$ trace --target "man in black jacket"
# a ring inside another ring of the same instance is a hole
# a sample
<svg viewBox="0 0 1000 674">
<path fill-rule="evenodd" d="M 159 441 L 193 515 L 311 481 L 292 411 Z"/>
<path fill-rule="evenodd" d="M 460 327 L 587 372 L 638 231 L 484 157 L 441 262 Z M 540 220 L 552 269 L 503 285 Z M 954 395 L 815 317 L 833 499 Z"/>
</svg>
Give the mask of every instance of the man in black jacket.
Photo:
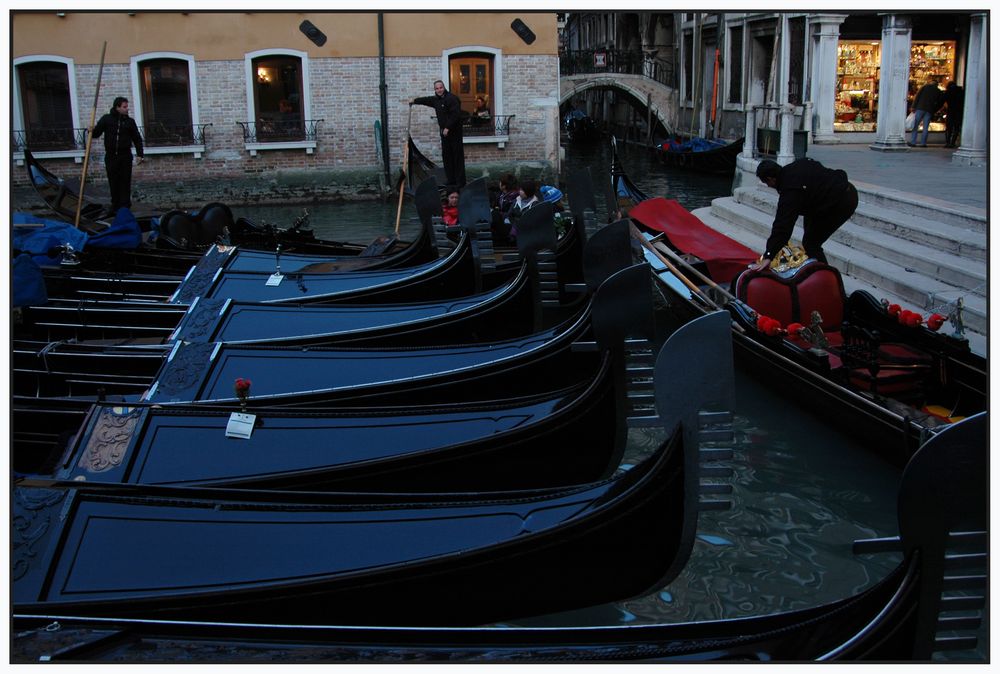
<svg viewBox="0 0 1000 674">
<path fill-rule="evenodd" d="M 445 89 L 443 81 L 437 80 L 434 84 L 435 96 L 419 97 L 410 102 L 410 105 L 417 104 L 434 108 L 441 134 L 443 162 L 449 185 L 460 188 L 466 184 L 461 103 L 455 95 Z"/>
<path fill-rule="evenodd" d="M 755 173 L 761 181 L 778 191 L 779 199 L 775 216 L 765 250 L 760 260 L 751 268 L 764 269 L 788 242 L 798 216 L 804 216 L 802 245 L 807 255 L 822 262 L 828 262 L 821 246 L 836 230 L 854 214 L 858 204 L 858 195 L 854 186 L 849 182 L 845 170 L 825 168 L 820 162 L 804 157 L 783 167 L 771 160 L 761 160 Z"/>
<path fill-rule="evenodd" d="M 134 144 L 138 163 L 144 162 L 143 143 L 135 121 L 129 117 L 129 103 L 125 97 L 116 97 L 109 113 L 102 116 L 93 129 L 92 138 L 104 136 L 105 152 L 105 163 L 111 196 L 111 213 L 115 214 L 120 207 L 131 208 L 132 147 Z"/>
</svg>

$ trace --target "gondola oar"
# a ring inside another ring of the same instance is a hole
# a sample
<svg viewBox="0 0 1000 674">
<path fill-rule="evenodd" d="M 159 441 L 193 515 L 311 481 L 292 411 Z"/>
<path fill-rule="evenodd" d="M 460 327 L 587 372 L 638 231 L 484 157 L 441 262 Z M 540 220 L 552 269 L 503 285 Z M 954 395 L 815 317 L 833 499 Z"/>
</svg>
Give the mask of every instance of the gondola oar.
<svg viewBox="0 0 1000 674">
<path fill-rule="evenodd" d="M 74 226 L 79 229 L 82 206 L 84 195 L 84 190 L 88 167 L 90 151 L 92 140 L 101 82 L 107 42 L 103 43 L 95 94 L 95 98 L 87 134 L 85 152 L 82 169 L 76 212 L 74 222 Z"/>
<path fill-rule="evenodd" d="M 672 263 L 657 250 L 639 231 L 634 224 L 630 224 L 630 228 L 631 236 L 635 239 L 655 256 L 690 290 L 701 299 L 714 308 L 719 308 L 719 305 L 705 294 L 698 286 L 689 279 Z"/>
<path fill-rule="evenodd" d="M 399 197 L 395 227 L 395 233 L 398 237 L 399 231 L 403 201 L 405 192 L 404 185 L 407 178 L 410 138 L 410 133 L 412 114 L 412 106 L 409 107 L 406 139 L 404 145 L 402 164 L 402 175 L 399 184 Z"/>
</svg>

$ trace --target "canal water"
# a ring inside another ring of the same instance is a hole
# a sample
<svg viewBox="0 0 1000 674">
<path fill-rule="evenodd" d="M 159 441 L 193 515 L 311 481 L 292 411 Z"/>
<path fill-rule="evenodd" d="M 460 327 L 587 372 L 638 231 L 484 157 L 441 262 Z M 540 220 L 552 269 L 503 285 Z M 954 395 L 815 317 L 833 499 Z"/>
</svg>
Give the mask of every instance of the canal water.
<svg viewBox="0 0 1000 674">
<path fill-rule="evenodd" d="M 825 603 L 857 592 L 873 584 L 900 560 L 893 554 L 855 556 L 852 551 L 853 540 L 898 534 L 895 505 L 901 471 L 879 460 L 874 453 L 839 432 L 836 419 L 811 414 L 780 395 L 781 380 L 761 381 L 737 371 L 732 509 L 701 513 L 693 555 L 679 578 L 647 595 L 622 602 L 525 620 L 510 624 L 547 626 L 570 625 L 635 624 L 733 618 L 781 612 Z M 731 179 L 691 174 L 660 165 L 647 148 L 619 145 L 619 156 L 631 178 L 647 193 L 675 199 L 689 209 L 699 208 L 731 192 Z M 396 201 L 308 206 L 311 223 L 318 236 L 362 242 L 394 230 L 397 217 Z M 605 142 L 583 147 L 567 146 L 563 172 L 586 166 L 591 169 L 599 210 L 604 204 L 602 181 L 606 179 L 611 151 Z M 651 452 L 662 438 L 662 431 L 631 431 L 626 465 Z M 286 227 L 302 209 L 288 206 L 271 208 L 254 207 L 247 216 Z M 947 659 L 983 661 L 989 656 L 984 629 L 977 653 L 948 655 Z M 405 204 L 399 232 L 406 239 L 416 234 L 411 205 Z M 583 563 L 587 560 L 566 560 L 567 564 Z"/>
</svg>

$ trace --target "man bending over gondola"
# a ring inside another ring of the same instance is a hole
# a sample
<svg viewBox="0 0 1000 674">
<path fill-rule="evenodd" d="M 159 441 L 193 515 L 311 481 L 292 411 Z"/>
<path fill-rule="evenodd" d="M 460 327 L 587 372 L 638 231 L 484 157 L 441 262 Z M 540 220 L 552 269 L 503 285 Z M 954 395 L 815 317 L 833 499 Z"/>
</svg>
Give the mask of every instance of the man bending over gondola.
<svg viewBox="0 0 1000 674">
<path fill-rule="evenodd" d="M 820 162 L 804 157 L 783 167 L 771 160 L 761 160 L 755 173 L 762 182 L 778 191 L 779 195 L 777 210 L 766 246 L 760 260 L 750 268 L 763 270 L 789 241 L 798 216 L 804 216 L 803 248 L 808 256 L 825 263 L 827 259 L 822 249 L 823 243 L 852 216 L 858 206 L 858 193 L 843 170 L 826 168 Z"/>
</svg>

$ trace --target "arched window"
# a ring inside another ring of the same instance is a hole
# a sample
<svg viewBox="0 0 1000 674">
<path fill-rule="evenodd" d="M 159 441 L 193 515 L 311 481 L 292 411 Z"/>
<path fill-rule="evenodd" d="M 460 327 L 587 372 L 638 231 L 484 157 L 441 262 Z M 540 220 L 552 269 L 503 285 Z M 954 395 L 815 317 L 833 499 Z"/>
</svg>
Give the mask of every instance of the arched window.
<svg viewBox="0 0 1000 674">
<path fill-rule="evenodd" d="M 14 131 L 14 150 L 19 150 L 26 146 L 33 152 L 56 152 L 77 151 L 81 149 L 82 129 L 76 129 L 77 109 L 74 63 L 71 59 L 55 56 L 40 55 L 14 59 L 13 113 Z"/>
<path fill-rule="evenodd" d="M 304 147 L 309 154 L 315 148 L 316 128 L 318 121 L 311 118 L 311 100 L 309 88 L 308 56 L 306 52 L 282 49 L 254 51 L 245 55 L 248 118 L 243 127 L 248 150 L 254 155 L 257 150 L 296 147 Z"/>
<path fill-rule="evenodd" d="M 155 52 L 132 57 L 133 91 L 133 111 L 137 124 L 141 127 L 146 144 L 149 148 L 204 145 L 202 129 L 198 123 L 196 78 L 194 58 L 189 55 L 170 52 Z"/>
</svg>

